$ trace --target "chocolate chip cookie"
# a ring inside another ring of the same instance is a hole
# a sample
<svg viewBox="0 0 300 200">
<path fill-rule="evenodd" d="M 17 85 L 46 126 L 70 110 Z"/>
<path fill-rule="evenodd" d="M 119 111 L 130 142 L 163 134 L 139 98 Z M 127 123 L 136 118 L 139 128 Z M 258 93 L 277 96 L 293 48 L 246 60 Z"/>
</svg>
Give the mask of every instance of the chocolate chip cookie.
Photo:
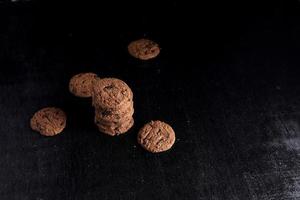
<svg viewBox="0 0 300 200">
<path fill-rule="evenodd" d="M 133 98 L 133 94 L 131 90 L 127 84 L 123 81 L 119 79 L 115 78 L 107 78 L 99 79 L 101 78 L 96 78 L 94 82 L 93 87 L 92 97 L 93 105 L 95 108 L 99 107 L 104 109 L 105 110 L 117 110 L 121 109 L 124 105 L 129 103 L 132 99 Z"/>
<path fill-rule="evenodd" d="M 69 86 L 69 91 L 73 94 L 78 97 L 91 97 L 92 87 L 94 81 L 97 76 L 95 73 L 94 73 L 88 72 L 90 73 L 82 73 L 75 75 L 70 79 Z"/>
<path fill-rule="evenodd" d="M 155 153 L 166 151 L 170 149 L 174 143 L 175 141 L 175 133 L 171 126 L 166 123 L 159 121 L 151 121 L 145 125 L 141 128 L 138 134 L 138 138 L 137 139 L 139 144 L 145 149 L 150 152 Z"/>
<path fill-rule="evenodd" d="M 53 136 L 58 134 L 62 132 L 66 125 L 66 120 L 67 118 L 65 112 L 58 108 L 54 107 L 46 107 L 36 112 L 33 116 L 30 121 L 30 125 L 32 129 L 36 131 L 45 136 Z"/>
<path fill-rule="evenodd" d="M 134 113 L 133 102 L 131 102 L 123 108 L 122 108 L 119 110 L 113 111 L 97 109 L 95 111 L 95 119 L 96 119 L 105 123 L 114 122 L 119 122 L 126 118 L 132 117 L 132 116 Z"/>
<path fill-rule="evenodd" d="M 160 51 L 159 45 L 153 41 L 152 41 L 148 39 L 140 39 L 130 43 L 128 46 L 128 50 L 129 54 L 136 58 L 143 60 L 148 60 L 154 58 L 159 55 Z"/>
<path fill-rule="evenodd" d="M 116 124 L 104 125 L 100 123 L 96 123 L 97 126 L 99 131 L 109 135 L 112 136 L 114 136 L 126 133 L 134 124 L 134 120 L 133 118 L 129 119 L 129 120 L 117 125 Z"/>
</svg>

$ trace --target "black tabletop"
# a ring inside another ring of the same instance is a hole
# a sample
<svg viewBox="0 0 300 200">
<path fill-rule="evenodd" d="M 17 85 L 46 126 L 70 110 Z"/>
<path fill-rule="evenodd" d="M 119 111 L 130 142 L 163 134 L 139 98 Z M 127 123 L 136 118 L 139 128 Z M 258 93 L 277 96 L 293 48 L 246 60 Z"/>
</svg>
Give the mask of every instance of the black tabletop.
<svg viewBox="0 0 300 200">
<path fill-rule="evenodd" d="M 243 200 L 300 199 L 300 61 L 299 56 L 300 38 L 300 6 L 298 1 L 274 2 L 266 5 L 250 2 L 246 5 L 210 2 L 204 5 L 177 1 L 133 3 L 110 2 L 95 5 L 86 3 L 59 4 L 39 1 L 0 2 L 0 200 L 73 200 L 120 199 L 141 200 L 180 199 Z M 101 77 L 115 77 L 126 81 L 134 92 L 135 125 L 127 134 L 116 137 L 111 137 L 98 132 L 93 122 L 94 113 L 90 99 L 77 98 L 68 92 L 68 80 L 75 74 L 81 72 L 95 72 Z M 171 124 L 176 133 L 176 142 L 172 149 L 164 153 L 152 154 L 142 149 L 136 141 L 138 131 L 147 121 L 158 119 Z M 67 126 L 63 133 L 54 137 L 44 137 L 30 129 L 29 121 L 34 112 L 46 106 L 58 106 L 67 112 Z M 142 37 L 153 39 L 161 45 L 161 54 L 154 60 L 140 61 L 129 56 L 127 52 L 128 42 Z"/>
</svg>

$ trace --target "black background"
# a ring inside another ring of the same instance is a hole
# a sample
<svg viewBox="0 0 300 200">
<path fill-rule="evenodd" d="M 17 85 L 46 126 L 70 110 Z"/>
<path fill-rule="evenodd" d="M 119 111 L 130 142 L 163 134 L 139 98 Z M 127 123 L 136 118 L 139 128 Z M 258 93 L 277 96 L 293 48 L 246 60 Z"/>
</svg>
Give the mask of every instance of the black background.
<svg viewBox="0 0 300 200">
<path fill-rule="evenodd" d="M 246 2 L 223 2 L 211 1 L 199 4 L 186 1 L 169 1 L 113 2 L 108 3 L 25 1 L 11 2 L 3 0 L 0 4 L 0 181 L 0 200 L 54 200 L 76 199 L 80 200 L 109 199 L 144 199 L 201 199 L 224 200 L 250 199 L 259 200 L 279 199 L 289 200 L 300 199 L 300 61 L 299 56 L 300 38 L 300 5 L 298 1 Z M 76 98 L 68 92 L 68 81 L 76 72 L 96 72 L 101 77 L 117 77 L 127 82 L 134 92 L 135 110 L 135 126 L 127 134 L 117 137 L 110 137 L 98 132 L 93 123 L 93 110 L 89 99 Z M 152 119 L 160 119 L 172 125 L 176 133 L 177 140 L 172 150 L 159 154 L 151 154 L 143 150 L 136 142 L 137 132 L 142 125 Z M 35 111 L 45 106 L 58 106 L 65 110 L 68 116 L 67 127 L 62 134 L 51 138 L 43 137 L 29 128 L 29 120 Z M 126 49 L 129 42 L 143 36 L 157 41 L 163 49 L 158 58 L 147 62 L 137 60 L 129 56 Z"/>
</svg>

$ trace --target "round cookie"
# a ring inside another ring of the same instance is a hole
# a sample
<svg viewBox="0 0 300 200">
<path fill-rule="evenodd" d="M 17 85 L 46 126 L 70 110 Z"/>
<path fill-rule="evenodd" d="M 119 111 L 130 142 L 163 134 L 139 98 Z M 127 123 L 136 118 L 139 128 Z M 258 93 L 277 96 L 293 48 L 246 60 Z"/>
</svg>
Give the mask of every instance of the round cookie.
<svg viewBox="0 0 300 200">
<path fill-rule="evenodd" d="M 129 54 L 136 58 L 143 60 L 148 60 L 156 57 L 160 53 L 160 49 L 158 44 L 148 39 L 140 39 L 130 43 L 128 46 L 128 50 Z"/>
<path fill-rule="evenodd" d="M 92 100 L 93 106 L 97 108 L 101 108 L 104 110 L 110 111 L 117 110 L 121 109 L 123 106 L 131 102 L 133 97 L 133 94 L 131 90 L 127 84 L 123 81 L 119 79 L 113 78 L 102 78 L 104 79 L 97 78 L 94 83 L 93 85 Z"/>
<path fill-rule="evenodd" d="M 92 86 L 94 81 L 97 76 L 95 73 L 81 73 L 76 75 L 75 75 L 70 79 L 69 86 L 69 91 L 73 94 L 78 97 L 91 97 L 92 90 Z"/>
<path fill-rule="evenodd" d="M 138 138 L 137 139 L 139 144 L 145 149 L 150 152 L 155 153 L 166 151 L 170 149 L 174 143 L 175 141 L 175 133 L 171 126 L 166 123 L 159 121 L 151 121 L 143 126 L 140 130 L 138 134 Z"/>
<path fill-rule="evenodd" d="M 52 107 L 46 107 L 36 112 L 33 116 L 30 121 L 30 125 L 32 129 L 36 131 L 45 136 L 53 136 L 58 134 L 62 132 L 66 125 L 66 120 L 67 118 L 65 112 L 58 108 Z"/>
<path fill-rule="evenodd" d="M 114 122 L 119 122 L 123 120 L 125 117 L 125 119 L 132 116 L 134 113 L 133 102 L 129 104 L 131 105 L 125 107 L 126 109 L 123 108 L 119 110 L 115 111 L 109 111 L 97 109 L 95 111 L 95 119 L 96 119 L 105 123 Z"/>
<path fill-rule="evenodd" d="M 132 117 L 130 120 L 117 126 L 108 126 L 100 124 L 96 124 L 98 128 L 98 130 L 102 132 L 111 136 L 113 136 L 123 134 L 127 132 L 134 124 L 134 120 Z"/>
</svg>

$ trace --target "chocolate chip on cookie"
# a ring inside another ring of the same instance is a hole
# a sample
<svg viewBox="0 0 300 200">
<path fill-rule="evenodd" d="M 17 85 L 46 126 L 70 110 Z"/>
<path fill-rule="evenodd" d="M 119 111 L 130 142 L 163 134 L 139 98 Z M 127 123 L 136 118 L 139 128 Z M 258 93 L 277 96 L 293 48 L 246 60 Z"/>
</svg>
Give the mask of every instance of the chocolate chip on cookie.
<svg viewBox="0 0 300 200">
<path fill-rule="evenodd" d="M 151 121 L 145 125 L 141 128 L 138 134 L 138 138 L 137 139 L 139 144 L 145 149 L 150 152 L 155 153 L 166 151 L 170 149 L 174 143 L 175 141 L 175 133 L 171 126 L 166 123 L 159 121 Z"/>
<path fill-rule="evenodd" d="M 128 46 L 128 50 L 129 54 L 136 58 L 143 60 L 148 60 L 156 57 L 160 53 L 160 49 L 158 44 L 148 39 L 140 39 L 130 43 Z"/>
<path fill-rule="evenodd" d="M 92 87 L 94 81 L 97 76 L 95 73 L 82 73 L 75 75 L 70 79 L 69 86 L 69 91 L 76 96 L 81 97 L 91 97 Z"/>
<path fill-rule="evenodd" d="M 36 112 L 33 116 L 30 121 L 30 125 L 32 129 L 36 131 L 45 136 L 53 136 L 58 134 L 62 132 L 66 125 L 66 120 L 67 118 L 65 112 L 58 108 L 52 107 L 48 107 L 40 110 Z"/>
</svg>

